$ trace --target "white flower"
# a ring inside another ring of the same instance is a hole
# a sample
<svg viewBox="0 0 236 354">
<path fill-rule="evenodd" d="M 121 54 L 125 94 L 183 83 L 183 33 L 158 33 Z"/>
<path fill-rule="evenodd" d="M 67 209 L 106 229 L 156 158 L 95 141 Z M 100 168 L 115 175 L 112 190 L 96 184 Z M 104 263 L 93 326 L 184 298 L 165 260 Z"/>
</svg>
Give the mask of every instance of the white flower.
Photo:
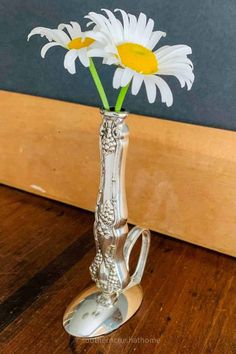
<svg viewBox="0 0 236 354">
<path fill-rule="evenodd" d="M 91 20 L 88 25 L 95 24 L 91 37 L 95 39 L 100 44 L 100 48 L 89 49 L 89 55 L 93 56 L 104 57 L 103 62 L 107 64 L 114 64 L 118 65 L 113 78 L 113 87 L 117 89 L 125 86 L 132 81 L 131 91 L 134 96 L 138 93 L 143 82 L 145 85 L 148 99 L 151 104 L 156 100 L 156 87 L 160 89 L 161 99 L 167 106 L 171 106 L 173 102 L 173 96 L 168 84 L 158 75 L 174 75 L 179 81 L 182 88 L 186 84 L 189 91 L 194 80 L 193 65 L 187 55 L 192 53 L 191 48 L 186 45 L 182 45 L 164 46 L 154 51 L 155 46 L 166 33 L 159 31 L 153 31 L 154 23 L 152 19 L 147 19 L 146 14 L 140 13 L 138 20 L 133 14 L 127 14 L 124 10 L 116 9 L 115 12 L 119 11 L 122 15 L 123 23 L 109 10 L 103 9 L 107 16 L 91 12 L 85 17 Z"/>
<path fill-rule="evenodd" d="M 80 25 L 76 22 L 70 22 L 70 24 L 60 24 L 57 29 L 51 29 L 43 27 L 37 27 L 32 30 L 28 36 L 28 41 L 31 36 L 38 34 L 47 38 L 49 42 L 43 46 L 41 50 L 41 55 L 43 59 L 46 53 L 51 47 L 55 46 L 59 46 L 63 47 L 68 51 L 65 56 L 64 62 L 64 66 L 71 74 L 75 74 L 76 71 L 75 66 L 75 62 L 76 58 L 79 58 L 80 62 L 86 67 L 90 66 L 89 65 L 88 47 L 95 47 L 95 40 L 89 37 L 89 32 L 82 32 Z M 68 34 L 63 30 L 65 29 L 67 30 Z"/>
</svg>

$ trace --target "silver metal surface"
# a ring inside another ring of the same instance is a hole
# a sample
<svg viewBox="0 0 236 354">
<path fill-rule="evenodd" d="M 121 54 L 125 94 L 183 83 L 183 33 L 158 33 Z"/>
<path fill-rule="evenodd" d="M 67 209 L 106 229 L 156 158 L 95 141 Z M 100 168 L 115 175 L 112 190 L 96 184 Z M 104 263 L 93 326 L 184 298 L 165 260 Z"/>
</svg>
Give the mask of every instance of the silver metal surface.
<svg viewBox="0 0 236 354">
<path fill-rule="evenodd" d="M 77 337 L 94 337 L 103 335 L 111 332 L 118 328 L 133 316 L 140 306 L 142 301 L 143 295 L 140 285 L 136 285 L 128 289 L 121 293 L 116 302 L 110 306 L 104 306 L 97 302 L 97 298 L 100 294 L 100 292 L 95 285 L 81 293 L 68 307 L 64 316 L 63 324 L 66 331 L 71 335 Z"/>
<path fill-rule="evenodd" d="M 87 297 L 83 292 L 83 300 L 81 297 L 71 304 L 64 317 L 64 326 L 67 332 L 76 336 L 95 336 L 108 333 L 127 321 L 138 309 L 142 300 L 142 292 L 139 284 L 143 274 L 150 244 L 150 234 L 149 230 L 136 226 L 129 233 L 127 222 L 128 215 L 125 188 L 125 167 L 129 136 L 129 129 L 125 122 L 128 112 L 117 113 L 109 111 L 102 111 L 103 120 L 100 129 L 100 145 L 101 167 L 100 185 L 95 214 L 94 233 L 96 248 L 96 255 L 90 267 L 91 276 L 97 285 Z M 133 275 L 129 275 L 129 257 L 135 242 L 142 235 L 142 245 L 138 262 Z M 132 306 L 133 297 L 129 295 L 136 291 L 139 295 L 136 303 Z M 109 322 L 109 326 L 104 325 L 105 319 Z M 102 315 L 92 316 L 98 311 Z M 91 322 L 88 326 L 86 321 Z M 118 317 L 114 315 L 119 313 Z M 116 321 L 119 316 L 120 320 Z"/>
</svg>

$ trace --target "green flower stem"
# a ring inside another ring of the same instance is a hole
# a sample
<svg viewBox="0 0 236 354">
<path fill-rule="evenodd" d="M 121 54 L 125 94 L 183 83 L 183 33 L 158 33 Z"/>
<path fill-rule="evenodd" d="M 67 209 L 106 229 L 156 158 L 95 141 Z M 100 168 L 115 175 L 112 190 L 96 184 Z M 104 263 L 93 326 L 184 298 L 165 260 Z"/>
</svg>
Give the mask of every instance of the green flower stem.
<svg viewBox="0 0 236 354">
<path fill-rule="evenodd" d="M 130 85 L 130 83 L 129 83 L 124 87 L 122 87 L 119 93 L 116 103 L 115 108 L 115 112 L 120 112 L 122 108 L 123 103 L 125 98 Z"/>
<path fill-rule="evenodd" d="M 104 109 L 108 111 L 110 110 L 110 107 L 102 84 L 100 79 L 93 61 L 91 57 L 90 59 L 90 64 L 89 69 L 92 77 L 94 81 L 95 85 L 97 89 L 103 105 Z"/>
</svg>

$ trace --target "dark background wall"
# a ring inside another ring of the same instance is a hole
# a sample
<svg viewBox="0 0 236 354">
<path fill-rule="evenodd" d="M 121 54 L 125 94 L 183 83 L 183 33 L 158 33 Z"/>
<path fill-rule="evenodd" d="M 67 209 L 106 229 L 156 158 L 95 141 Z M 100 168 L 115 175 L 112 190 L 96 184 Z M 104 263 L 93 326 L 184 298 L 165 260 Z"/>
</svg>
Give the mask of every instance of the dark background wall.
<svg viewBox="0 0 236 354">
<path fill-rule="evenodd" d="M 71 75 L 63 68 L 64 50 L 58 47 L 50 49 L 44 61 L 40 56 L 40 49 L 46 41 L 38 36 L 32 38 L 28 44 L 26 38 L 31 29 L 36 26 L 55 27 L 60 23 L 66 23 L 72 20 L 87 23 L 82 18 L 89 10 L 98 11 L 102 8 L 114 9 L 118 7 L 137 15 L 142 11 L 155 20 L 156 28 L 167 32 L 167 37 L 160 40 L 160 45 L 171 44 L 189 44 L 193 50 L 192 60 L 195 66 L 195 82 L 191 91 L 182 90 L 177 80 L 173 77 L 166 77 L 167 81 L 174 92 L 174 105 L 168 108 L 158 100 L 152 105 L 147 102 L 144 87 L 138 96 L 128 95 L 125 105 L 126 109 L 138 114 L 142 114 L 214 127 L 236 130 L 236 0 L 149 0 L 129 1 L 125 0 L 113 1 L 106 0 L 102 1 L 94 0 L 89 1 L 71 0 L 0 0 L 0 88 L 8 90 L 64 100 L 90 105 L 99 106 L 100 103 L 88 71 L 77 63 L 77 75 Z M 99 64 L 98 68 L 102 73 L 102 77 L 110 97 L 110 101 L 114 104 L 118 92 L 112 89 L 111 83 L 114 68 Z"/>
</svg>

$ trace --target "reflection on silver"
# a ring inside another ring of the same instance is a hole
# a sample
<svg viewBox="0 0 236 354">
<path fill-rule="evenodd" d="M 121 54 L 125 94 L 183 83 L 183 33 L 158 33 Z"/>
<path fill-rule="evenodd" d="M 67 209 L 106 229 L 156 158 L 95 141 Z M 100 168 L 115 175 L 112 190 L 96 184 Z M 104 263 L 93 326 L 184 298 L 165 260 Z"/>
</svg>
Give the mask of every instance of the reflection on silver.
<svg viewBox="0 0 236 354">
<path fill-rule="evenodd" d="M 142 292 L 139 284 L 143 274 L 150 244 L 150 234 L 149 230 L 136 226 L 128 233 L 127 216 L 128 218 L 125 188 L 125 166 L 129 135 L 129 129 L 125 122 L 127 112 L 116 113 L 109 111 L 102 111 L 103 120 L 101 125 L 100 134 L 101 177 L 96 209 L 95 213 L 94 234 L 96 246 L 96 255 L 90 267 L 91 278 L 96 282 L 96 287 L 84 292 L 70 305 L 65 314 L 63 323 L 66 331 L 72 335 L 80 337 L 93 337 L 111 332 L 129 319 L 138 309 L 142 301 Z M 129 257 L 135 242 L 142 235 L 142 245 L 138 262 L 133 275 L 129 275 Z"/>
<path fill-rule="evenodd" d="M 136 285 L 123 291 L 112 306 L 104 306 L 97 302 L 97 298 L 101 292 L 94 286 L 86 290 L 79 295 L 67 309 L 64 318 L 63 324 L 66 331 L 71 335 L 78 337 L 94 337 L 110 333 L 121 326 L 124 323 L 137 311 L 141 304 L 143 295 L 140 285 Z"/>
</svg>

